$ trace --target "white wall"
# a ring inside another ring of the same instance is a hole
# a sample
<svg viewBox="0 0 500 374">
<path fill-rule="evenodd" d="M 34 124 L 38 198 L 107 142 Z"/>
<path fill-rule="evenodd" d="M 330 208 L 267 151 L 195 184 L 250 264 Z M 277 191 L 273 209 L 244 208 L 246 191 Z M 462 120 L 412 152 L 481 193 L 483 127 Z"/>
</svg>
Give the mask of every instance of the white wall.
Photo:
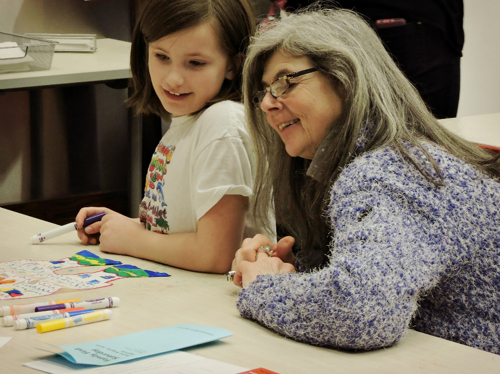
<svg viewBox="0 0 500 374">
<path fill-rule="evenodd" d="M 70 0 L 0 0 L 0 32 L 23 34 L 29 32 L 70 33 L 92 33 L 104 37 L 130 41 L 129 2 L 124 0 L 102 0 L 98 1 Z M 29 200 L 30 183 L 37 183 L 30 180 L 29 107 L 29 99 L 27 91 L 21 90 L 0 94 L 0 204 L 20 202 Z M 102 190 L 109 190 L 121 188 L 126 185 L 126 169 L 127 111 L 124 102 L 127 96 L 126 90 L 115 90 L 103 85 L 95 85 L 97 107 L 97 135 L 99 146 L 97 150 L 100 161 L 100 177 Z M 66 147 L 63 124 L 59 117 L 62 107 L 60 102 L 61 94 L 56 87 L 43 90 L 44 177 L 43 198 L 59 197 L 68 194 Z"/>
<path fill-rule="evenodd" d="M 465 14 L 464 18 L 465 44 L 463 51 L 461 81 L 461 90 L 458 117 L 494 113 L 500 113 L 500 0 L 464 0 Z"/>
</svg>

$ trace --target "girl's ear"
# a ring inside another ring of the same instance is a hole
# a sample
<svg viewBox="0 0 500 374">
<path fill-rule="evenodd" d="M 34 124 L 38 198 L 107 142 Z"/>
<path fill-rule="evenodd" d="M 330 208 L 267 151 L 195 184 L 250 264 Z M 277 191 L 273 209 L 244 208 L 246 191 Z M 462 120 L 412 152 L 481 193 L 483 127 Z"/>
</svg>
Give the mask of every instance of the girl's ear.
<svg viewBox="0 0 500 374">
<path fill-rule="evenodd" d="M 230 63 L 226 72 L 225 78 L 229 80 L 233 80 L 236 76 L 239 71 L 240 73 L 244 60 L 244 55 L 242 51 L 235 56 L 231 59 Z"/>
</svg>

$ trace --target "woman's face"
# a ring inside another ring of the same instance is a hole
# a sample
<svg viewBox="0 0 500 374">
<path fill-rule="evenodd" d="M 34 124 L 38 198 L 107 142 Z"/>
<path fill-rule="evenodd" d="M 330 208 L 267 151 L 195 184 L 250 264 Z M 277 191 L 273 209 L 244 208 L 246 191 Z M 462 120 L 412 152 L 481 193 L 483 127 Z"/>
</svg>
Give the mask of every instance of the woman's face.
<svg viewBox="0 0 500 374">
<path fill-rule="evenodd" d="M 330 130 L 338 121 L 342 113 L 342 100 L 327 78 L 324 74 L 318 71 L 291 79 L 291 84 L 289 90 L 276 99 L 269 92 L 265 95 L 260 108 L 265 112 L 268 123 L 280 136 L 285 145 L 287 153 L 292 157 L 313 158 L 319 146 Z M 287 53 L 276 51 L 265 65 L 262 80 L 264 87 L 268 87 L 271 83 L 282 76 L 314 67 L 310 60 L 306 57 L 294 57 Z"/>
</svg>

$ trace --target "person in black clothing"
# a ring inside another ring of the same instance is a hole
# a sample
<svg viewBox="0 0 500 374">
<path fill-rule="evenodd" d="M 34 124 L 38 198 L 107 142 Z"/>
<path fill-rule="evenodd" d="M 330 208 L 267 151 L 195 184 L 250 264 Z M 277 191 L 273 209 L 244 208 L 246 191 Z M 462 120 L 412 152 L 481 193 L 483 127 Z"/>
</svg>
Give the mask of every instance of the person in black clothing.
<svg viewBox="0 0 500 374">
<path fill-rule="evenodd" d="M 463 0 L 426 0 L 412 1 L 390 0 L 339 0 L 335 2 L 330 1 L 322 2 L 323 6 L 335 6 L 353 10 L 364 16 L 376 30 L 389 52 L 409 79 L 417 88 L 423 99 L 437 118 L 445 118 L 456 117 L 458 108 L 460 88 L 460 61 L 464 42 L 463 19 Z M 286 12 L 291 12 L 314 3 L 316 0 L 287 0 L 285 6 Z M 402 19 L 391 23 L 392 19 Z"/>
</svg>

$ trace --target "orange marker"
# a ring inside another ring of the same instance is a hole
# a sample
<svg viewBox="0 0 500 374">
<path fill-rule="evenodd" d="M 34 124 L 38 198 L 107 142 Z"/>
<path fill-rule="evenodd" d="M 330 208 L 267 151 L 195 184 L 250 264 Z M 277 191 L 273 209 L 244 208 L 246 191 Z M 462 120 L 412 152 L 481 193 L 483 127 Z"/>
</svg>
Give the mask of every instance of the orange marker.
<svg viewBox="0 0 500 374">
<path fill-rule="evenodd" d="M 63 300 L 43 302 L 27 304 L 21 304 L 8 306 L 4 306 L 0 307 L 0 316 L 29 313 L 35 312 L 35 308 L 41 306 L 52 305 L 59 304 L 67 302 L 72 302 L 81 301 L 81 299 L 72 299 L 70 300 Z"/>
</svg>

